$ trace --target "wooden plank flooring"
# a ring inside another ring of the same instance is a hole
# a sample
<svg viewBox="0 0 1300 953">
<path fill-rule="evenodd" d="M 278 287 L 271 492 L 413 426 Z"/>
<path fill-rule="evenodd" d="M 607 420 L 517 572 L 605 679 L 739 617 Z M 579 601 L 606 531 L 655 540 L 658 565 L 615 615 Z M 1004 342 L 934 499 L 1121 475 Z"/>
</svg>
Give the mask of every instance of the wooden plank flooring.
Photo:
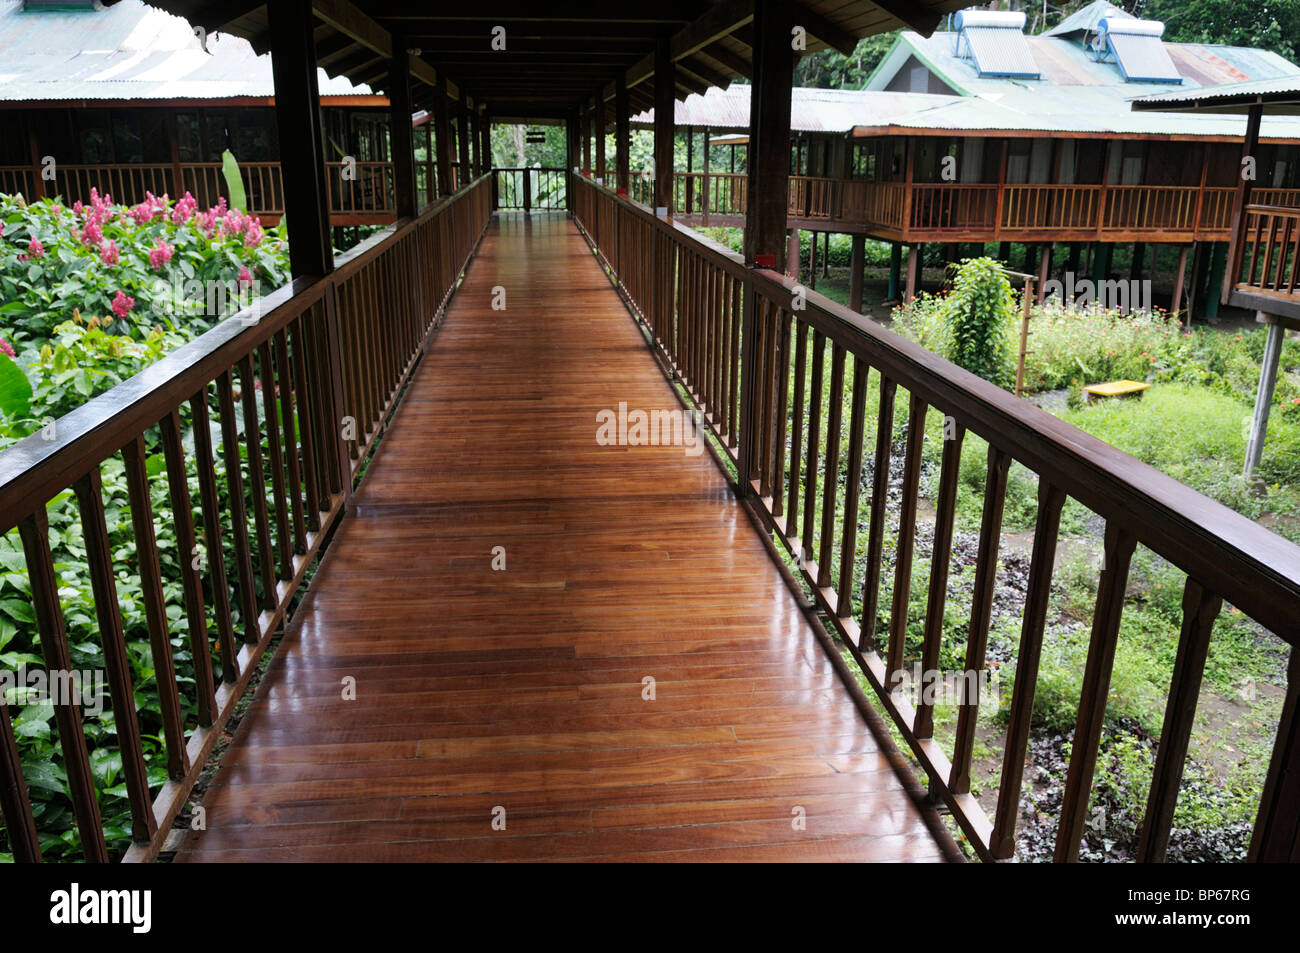
<svg viewBox="0 0 1300 953">
<path fill-rule="evenodd" d="M 575 229 L 562 215 L 494 220 L 244 720 L 204 801 L 207 829 L 185 835 L 178 861 L 426 861 L 437 860 L 856 861 L 941 860 L 953 850 L 927 809 L 919 809 L 836 675 L 755 531 L 708 454 L 691 456 L 680 447 L 598 446 L 597 411 L 680 407 L 636 327 Z M 489 307 L 495 286 L 506 289 L 506 311 Z M 505 548 L 506 570 L 491 568 L 497 546 Z M 643 699 L 645 677 L 655 679 L 655 699 Z M 504 809 L 505 830 L 493 829 L 493 810 Z"/>
</svg>

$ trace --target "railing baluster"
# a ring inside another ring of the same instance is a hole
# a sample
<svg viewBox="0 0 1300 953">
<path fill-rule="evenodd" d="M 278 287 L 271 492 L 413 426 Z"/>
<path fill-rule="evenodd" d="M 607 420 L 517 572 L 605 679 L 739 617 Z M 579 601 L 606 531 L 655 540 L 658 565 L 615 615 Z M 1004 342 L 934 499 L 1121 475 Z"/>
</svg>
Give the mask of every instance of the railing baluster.
<svg viewBox="0 0 1300 953">
<path fill-rule="evenodd" d="M 927 405 L 915 394 L 911 394 L 901 500 L 900 519 L 897 539 L 896 562 L 888 651 L 886 662 L 886 682 L 890 690 L 896 688 L 903 669 L 907 628 L 920 475 L 922 445 Z"/>
<path fill-rule="evenodd" d="M 877 435 L 874 459 L 873 485 L 868 542 L 867 560 L 863 588 L 863 613 L 859 639 L 859 649 L 864 653 L 875 649 L 875 635 L 878 623 L 878 606 L 889 483 L 896 384 L 881 374 L 880 382 Z"/>
<path fill-rule="evenodd" d="M 239 678 L 239 666 L 234 638 L 232 613 L 222 540 L 221 512 L 215 473 L 214 452 L 211 436 L 207 388 L 191 399 L 197 470 L 204 525 L 204 546 L 208 559 L 220 657 L 222 664 L 222 682 L 233 683 Z M 194 625 L 194 610 L 189 610 L 191 620 L 191 644 L 196 655 L 199 649 L 199 637 L 203 638 L 205 655 L 211 655 L 206 643 L 206 622 L 202 628 Z"/>
<path fill-rule="evenodd" d="M 935 503 L 936 509 L 921 662 L 923 686 L 938 676 L 939 664 L 960 470 L 961 451 L 965 430 L 954 418 L 944 417 L 943 450 L 939 488 Z M 933 706 L 929 692 L 922 691 L 916 709 L 914 733 L 918 738 L 930 738 L 933 734 Z M 965 687 L 972 670 L 968 670 L 961 683 Z M 951 435 L 948 425 L 952 422 Z"/>
<path fill-rule="evenodd" d="M 1138 862 L 1159 862 L 1165 859 L 1175 807 L 1182 776 L 1213 627 L 1222 605 L 1221 598 L 1189 577 L 1184 585 L 1182 628 L 1171 683 L 1144 820 L 1138 837 L 1137 858 Z"/>
<path fill-rule="evenodd" d="M 791 313 L 783 308 L 778 309 L 779 329 L 777 333 L 775 360 L 770 370 L 775 390 L 775 427 L 773 435 L 772 473 L 769 494 L 772 499 L 772 515 L 777 518 L 783 515 L 786 457 L 786 436 L 788 428 L 789 396 L 789 385 Z"/>
<path fill-rule="evenodd" d="M 241 469 L 241 460 L 230 372 L 223 372 L 217 379 L 223 457 L 227 479 L 230 517 L 235 547 L 235 562 L 237 571 L 239 604 L 243 615 L 244 641 L 252 646 L 260 640 L 259 615 L 247 517 L 245 491 Z"/>
<path fill-rule="evenodd" d="M 814 328 L 810 390 L 808 400 L 809 422 L 805 469 L 803 531 L 801 558 L 808 561 L 814 559 L 813 535 L 816 514 L 818 463 L 821 437 L 821 403 L 823 391 L 824 362 L 826 337 Z"/>
<path fill-rule="evenodd" d="M 817 584 L 818 589 L 827 589 L 832 583 L 831 566 L 834 542 L 837 491 L 839 479 L 840 450 L 845 352 L 839 344 L 833 344 L 831 355 L 832 361 L 823 481 L 821 523 L 819 541 Z"/>
<path fill-rule="evenodd" d="M 87 562 L 113 709 L 113 719 L 132 822 L 132 837 L 137 842 L 148 842 L 158 827 L 152 811 L 148 779 L 143 757 L 142 742 L 135 706 L 135 697 L 117 593 L 111 546 L 108 537 L 100 471 L 96 466 L 73 485 L 78 502 Z"/>
<path fill-rule="evenodd" d="M 852 612 L 852 593 L 856 560 L 858 515 L 861 483 L 865 420 L 865 400 L 868 381 L 868 364 L 855 354 L 853 362 L 853 380 L 851 402 L 846 482 L 846 494 L 837 598 L 837 616 L 850 619 Z"/>
<path fill-rule="evenodd" d="M 141 586 L 159 701 L 169 778 L 180 779 L 189 768 L 164 596 L 145 464 L 146 450 L 142 434 L 122 448 Z M 178 554 L 183 563 L 186 556 Z"/>
<path fill-rule="evenodd" d="M 51 674 L 72 672 L 72 668 L 63 615 L 58 593 L 59 586 L 49 546 L 49 526 L 45 509 L 42 505 L 36 512 L 22 520 L 19 525 L 31 588 L 31 595 L 37 628 L 47 669 Z M 109 861 L 84 733 L 80 707 L 72 698 L 55 698 L 53 705 L 70 797 L 81 840 L 84 858 L 87 862 L 104 863 Z"/>
<path fill-rule="evenodd" d="M 268 451 L 275 516 L 279 576 L 286 580 L 293 579 L 292 554 L 296 544 L 290 535 L 288 505 L 285 476 L 285 462 L 281 443 L 277 386 L 269 342 L 263 342 L 258 351 L 257 360 L 262 396 L 264 418 L 266 422 Z"/>
<path fill-rule="evenodd" d="M 985 655 L 995 595 L 997 567 L 1010 457 L 991 444 L 989 449 L 980 535 L 975 567 L 965 663 L 965 672 L 981 673 L 985 666 Z M 979 701 L 977 680 L 975 697 L 963 697 L 959 705 L 949 785 L 952 794 L 961 795 L 970 792 L 970 764 L 973 754 Z"/>
<path fill-rule="evenodd" d="M 1001 780 L 993 834 L 990 840 L 990 854 L 997 859 L 1010 858 L 1014 852 L 1014 837 L 1044 630 L 1050 594 L 1064 493 L 1044 479 L 1040 480 L 1038 511 L 1017 661 L 1013 694 L 1004 750 Z"/>
<path fill-rule="evenodd" d="M 15 863 L 32 863 L 41 861 L 41 852 L 28 789 L 22 771 L 21 759 L 16 743 L 4 694 L 0 691 L 0 814 L 5 826 L 5 834 Z"/>
<path fill-rule="evenodd" d="M 279 389 L 280 411 L 284 440 L 284 454 L 288 472 L 289 495 L 293 532 L 293 552 L 299 555 L 305 554 L 307 548 L 302 501 L 303 473 L 299 463 L 297 431 L 298 425 L 295 410 L 295 385 L 290 365 L 287 339 L 289 332 L 287 328 L 275 336 L 275 369 L 273 376 Z M 301 400 L 300 389 L 298 395 Z"/>
<path fill-rule="evenodd" d="M 270 529 L 261 446 L 261 431 L 257 408 L 256 387 L 257 379 L 253 371 L 252 356 L 248 355 L 238 363 L 246 455 L 249 470 L 248 493 L 252 500 L 259 569 L 263 588 L 261 607 L 273 612 L 278 601 L 275 561 Z M 263 395 L 263 409 L 268 408 L 269 395 Z M 257 636 L 250 645 L 260 641 L 260 626 Z"/>
<path fill-rule="evenodd" d="M 789 477 L 785 532 L 787 539 L 792 542 L 797 538 L 799 523 L 799 499 L 801 454 L 803 446 L 803 431 L 805 415 L 805 400 L 808 330 L 796 317 L 792 327 L 796 342 L 795 353 L 794 386 L 793 406 L 791 412 L 792 429 L 789 462 L 790 472 Z"/>
<path fill-rule="evenodd" d="M 1132 534 L 1112 520 L 1107 523 L 1101 574 L 1077 720 L 1063 798 L 1054 859 L 1060 862 L 1077 861 L 1080 841 L 1089 803 L 1094 769 L 1107 705 L 1111 672 L 1117 643 L 1130 562 L 1136 543 Z"/>
</svg>

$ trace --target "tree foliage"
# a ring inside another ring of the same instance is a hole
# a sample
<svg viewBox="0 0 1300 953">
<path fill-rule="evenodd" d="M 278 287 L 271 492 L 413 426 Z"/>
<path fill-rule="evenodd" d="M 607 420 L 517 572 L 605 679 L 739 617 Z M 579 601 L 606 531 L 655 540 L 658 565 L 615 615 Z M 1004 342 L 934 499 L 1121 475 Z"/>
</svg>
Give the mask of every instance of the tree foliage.
<svg viewBox="0 0 1300 953">
<path fill-rule="evenodd" d="M 998 386 L 1007 387 L 1012 383 L 1014 371 L 1012 327 L 1016 312 L 1015 301 L 1010 284 L 997 261 L 984 257 L 964 260 L 958 269 L 952 291 L 944 304 L 944 315 L 948 330 L 948 359 Z"/>
</svg>

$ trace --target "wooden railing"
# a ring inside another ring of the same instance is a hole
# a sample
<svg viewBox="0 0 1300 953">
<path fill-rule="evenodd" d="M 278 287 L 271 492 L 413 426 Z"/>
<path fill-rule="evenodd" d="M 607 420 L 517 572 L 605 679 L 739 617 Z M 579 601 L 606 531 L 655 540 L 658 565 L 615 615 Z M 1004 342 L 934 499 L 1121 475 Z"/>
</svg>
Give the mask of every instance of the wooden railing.
<svg viewBox="0 0 1300 953">
<path fill-rule="evenodd" d="M 186 162 L 175 165 L 57 165 L 53 181 L 41 182 L 41 193 L 47 196 L 61 196 L 64 203 L 89 202 L 92 187 L 122 204 L 135 204 L 145 199 L 147 193 L 176 197 L 189 191 L 203 208 L 213 206 L 221 197 L 230 198 L 220 162 Z M 326 162 L 330 212 L 335 224 L 389 224 L 396 220 L 393 166 L 388 162 Z M 249 211 L 273 225 L 284 213 L 284 195 L 282 174 L 279 162 L 241 162 L 240 167 Z M 4 167 L 0 169 L 0 191 L 9 194 L 20 192 L 30 198 L 38 194 L 31 167 Z M 421 203 L 429 203 L 428 182 L 437 183 L 430 163 L 416 163 Z"/>
<path fill-rule="evenodd" d="M 937 183 L 871 182 L 862 180 L 790 176 L 787 211 L 791 219 L 873 227 L 909 239 L 956 240 L 970 236 L 1025 238 L 1050 238 L 1056 232 L 1066 239 L 1122 241 L 1167 235 L 1182 241 L 1224 238 L 1230 226 L 1233 188 L 1096 185 L 1016 185 Z M 746 175 L 674 172 L 673 215 L 702 218 L 708 194 L 708 214 L 743 216 Z M 1300 208 L 1300 189 L 1265 189 L 1252 193 L 1260 203 Z M 651 206 L 654 181 L 640 173 L 632 176 L 631 199 Z"/>
<path fill-rule="evenodd" d="M 1300 208 L 1252 204 L 1246 207 L 1241 242 L 1241 270 L 1236 276 L 1236 288 L 1275 295 L 1292 296 L 1300 295 Z"/>
<path fill-rule="evenodd" d="M 297 279 L 56 422 L 52 441 L 38 433 L 0 453 L 0 531 L 19 529 L 41 652 L 50 673 L 71 670 L 65 584 L 54 561 L 47 506 L 70 506 L 65 487 L 75 495 L 111 698 L 113 732 L 88 739 L 76 698 L 56 700 L 54 709 L 71 813 L 85 861 L 110 861 L 123 847 L 105 834 L 102 805 L 119 801 L 96 787 L 91 759 L 119 758 L 129 812 L 130 842 L 123 859 L 146 862 L 156 856 L 269 642 L 290 610 L 401 390 L 490 217 L 491 181 L 486 176 L 418 216 L 391 227 L 340 258 L 330 276 Z M 60 837 L 73 830 L 38 829 L 7 706 L 0 697 L 0 806 L 8 848 L 18 862 L 40 860 L 40 835 Z M 122 583 L 135 588 L 144 608 L 148 631 L 125 631 L 117 594 Z M 155 675 L 149 690 L 133 684 L 127 646 L 148 641 Z M 125 493 L 109 492 L 109 508 L 129 507 L 131 533 L 108 521 L 101 471 L 124 473 Z M 142 724 L 135 701 L 137 691 L 157 691 L 159 716 Z M 165 776 L 150 775 L 144 754 L 144 737 L 163 742 L 150 761 L 166 765 Z M 155 535 L 155 518 L 175 550 L 170 552 Z M 186 637 L 185 655 L 173 652 L 173 635 Z M 151 485 L 166 480 L 167 495 L 151 494 Z M 184 594 L 168 602 L 164 590 Z"/>
<path fill-rule="evenodd" d="M 498 168 L 493 170 L 495 181 L 495 208 L 503 210 L 565 210 L 567 202 L 566 193 L 567 177 L 564 169 L 557 168 Z"/>
<path fill-rule="evenodd" d="M 798 574 L 840 643 L 823 642 L 846 683 L 865 678 L 929 778 L 931 793 L 946 804 L 981 859 L 1013 857 L 1031 719 L 1049 609 L 1062 506 L 1072 497 L 1105 520 L 1104 549 L 1071 754 L 1056 834 L 1056 860 L 1077 860 L 1089 802 L 1132 555 L 1141 544 L 1186 573 L 1181 634 L 1138 849 L 1139 860 L 1164 860 L 1212 630 L 1225 601 L 1293 646 L 1285 702 L 1250 847 L 1251 860 L 1297 859 L 1300 803 L 1300 660 L 1300 548 L 1120 451 L 771 270 L 747 269 L 731 251 L 588 182 L 574 181 L 574 217 L 719 443 L 719 457 L 735 468 L 737 492 L 762 524 L 798 564 Z M 932 555 L 917 663 L 935 671 L 952 623 L 944 621 L 962 449 L 970 441 L 987 446 L 983 509 L 969 618 L 962 622 L 966 673 L 985 671 L 1009 470 L 1016 463 L 1036 474 L 1039 502 L 996 810 L 990 819 L 971 792 L 972 762 L 981 713 L 977 692 L 960 703 L 951 752 L 935 739 L 933 702 L 914 703 L 897 690 L 905 666 L 926 420 L 942 417 L 945 434 L 934 502 Z M 881 605 L 887 536 L 895 549 L 892 600 Z M 895 407 L 907 409 L 901 454 L 894 443 Z M 866 432 L 869 389 L 877 393 L 874 442 Z M 890 499 L 901 499 L 896 535 L 886 518 Z M 870 499 L 865 539 L 859 541 L 859 503 Z M 855 673 L 840 656 L 841 644 L 858 667 Z M 859 478 L 870 458 L 870 479 Z"/>
</svg>

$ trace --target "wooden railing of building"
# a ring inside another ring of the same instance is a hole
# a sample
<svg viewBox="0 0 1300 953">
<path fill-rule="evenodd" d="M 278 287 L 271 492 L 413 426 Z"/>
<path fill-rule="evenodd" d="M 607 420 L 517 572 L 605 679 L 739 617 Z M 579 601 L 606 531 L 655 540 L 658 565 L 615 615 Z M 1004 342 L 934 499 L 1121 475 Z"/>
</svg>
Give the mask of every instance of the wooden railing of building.
<svg viewBox="0 0 1300 953">
<path fill-rule="evenodd" d="M 498 168 L 493 170 L 495 185 L 495 208 L 502 210 L 542 211 L 567 209 L 566 191 L 567 177 L 564 168 Z"/>
<path fill-rule="evenodd" d="M 792 221 L 846 226 L 850 230 L 874 229 L 900 240 L 1000 240 L 1151 241 L 1226 240 L 1231 224 L 1233 188 L 1135 185 L 1019 185 L 881 182 L 802 176 L 789 177 L 788 213 Z M 745 174 L 674 173 L 674 216 L 744 216 Z M 1300 208 L 1300 189 L 1260 189 L 1252 193 L 1261 203 Z M 647 176 L 633 175 L 630 198 L 649 205 L 652 182 Z"/>
<path fill-rule="evenodd" d="M 1105 519 L 1104 551 L 1070 762 L 1056 835 L 1056 860 L 1077 860 L 1093 779 L 1131 558 L 1141 544 L 1186 573 L 1182 629 L 1138 849 L 1139 860 L 1158 861 L 1165 856 L 1212 629 L 1225 601 L 1293 646 L 1281 719 L 1248 856 L 1255 860 L 1300 859 L 1300 652 L 1300 548 L 1171 478 L 814 292 L 808 292 L 775 271 L 746 268 L 739 257 L 681 225 L 583 180 L 573 180 L 574 216 L 662 359 L 686 389 L 720 449 L 717 455 L 735 469 L 737 490 L 753 514 L 794 559 L 817 610 L 830 620 L 839 644 L 825 643 L 847 683 L 859 683 L 839 652 L 847 650 L 929 778 L 931 792 L 946 803 L 981 859 L 1013 857 L 1040 653 L 1044 642 L 1062 506 L 1071 497 Z M 925 671 L 937 670 L 945 633 L 945 608 L 963 442 L 987 444 L 987 472 L 970 618 L 965 621 L 965 670 L 977 674 L 985 668 L 1009 467 L 1018 463 L 1037 475 L 1039 503 L 996 811 L 990 819 L 971 792 L 972 761 L 981 712 L 977 693 L 960 704 L 953 749 L 945 752 L 935 739 L 933 707 L 895 692 L 904 668 L 925 421 L 933 415 L 943 417 L 946 433 L 935 497 L 933 558 L 922 624 L 920 663 Z M 887 501 L 901 495 L 892 601 L 880 604 Z M 879 393 L 875 441 L 867 431 L 868 388 Z M 902 453 L 894 450 L 895 405 L 907 415 Z M 866 539 L 858 539 L 861 494 L 871 500 Z M 869 481 L 858 479 L 868 458 L 874 461 Z"/>
<path fill-rule="evenodd" d="M 112 390 L 56 421 L 53 441 L 36 434 L 0 453 L 0 531 L 20 530 L 44 662 L 52 672 L 72 668 L 57 567 L 52 563 L 47 503 L 70 487 L 77 500 L 107 671 L 115 734 L 88 745 L 75 699 L 54 705 L 69 795 L 85 860 L 106 861 L 114 857 L 103 821 L 90 759 L 119 756 L 130 813 L 130 846 L 123 859 L 144 862 L 156 856 L 273 635 L 281 625 L 337 519 L 399 393 L 482 234 L 491 212 L 491 179 L 486 175 L 412 219 L 398 223 L 341 257 L 329 276 L 294 280 Z M 144 759 L 116 586 L 128 572 L 145 608 L 160 705 L 167 780 L 151 785 Z M 39 839 L 7 709 L 0 698 L 0 810 L 15 861 L 40 860 Z M 111 547 L 100 473 L 107 459 L 121 456 L 134 531 L 130 547 Z M 172 645 L 173 629 L 186 630 L 192 677 L 178 678 Z M 150 483 L 165 474 L 171 506 L 155 514 L 151 507 Z M 162 591 L 176 584 L 162 566 L 178 567 L 184 607 L 169 607 Z M 163 561 L 154 528 L 156 514 L 179 550 Z M 196 711 L 196 727 L 186 733 L 185 710 Z M 219 443 L 223 475 L 213 457 Z"/>
<path fill-rule="evenodd" d="M 1294 298 L 1300 294 L 1300 209 L 1262 204 L 1249 204 L 1244 212 L 1240 242 L 1240 263 L 1236 276 L 1236 287 L 1267 294 Z"/>
</svg>

